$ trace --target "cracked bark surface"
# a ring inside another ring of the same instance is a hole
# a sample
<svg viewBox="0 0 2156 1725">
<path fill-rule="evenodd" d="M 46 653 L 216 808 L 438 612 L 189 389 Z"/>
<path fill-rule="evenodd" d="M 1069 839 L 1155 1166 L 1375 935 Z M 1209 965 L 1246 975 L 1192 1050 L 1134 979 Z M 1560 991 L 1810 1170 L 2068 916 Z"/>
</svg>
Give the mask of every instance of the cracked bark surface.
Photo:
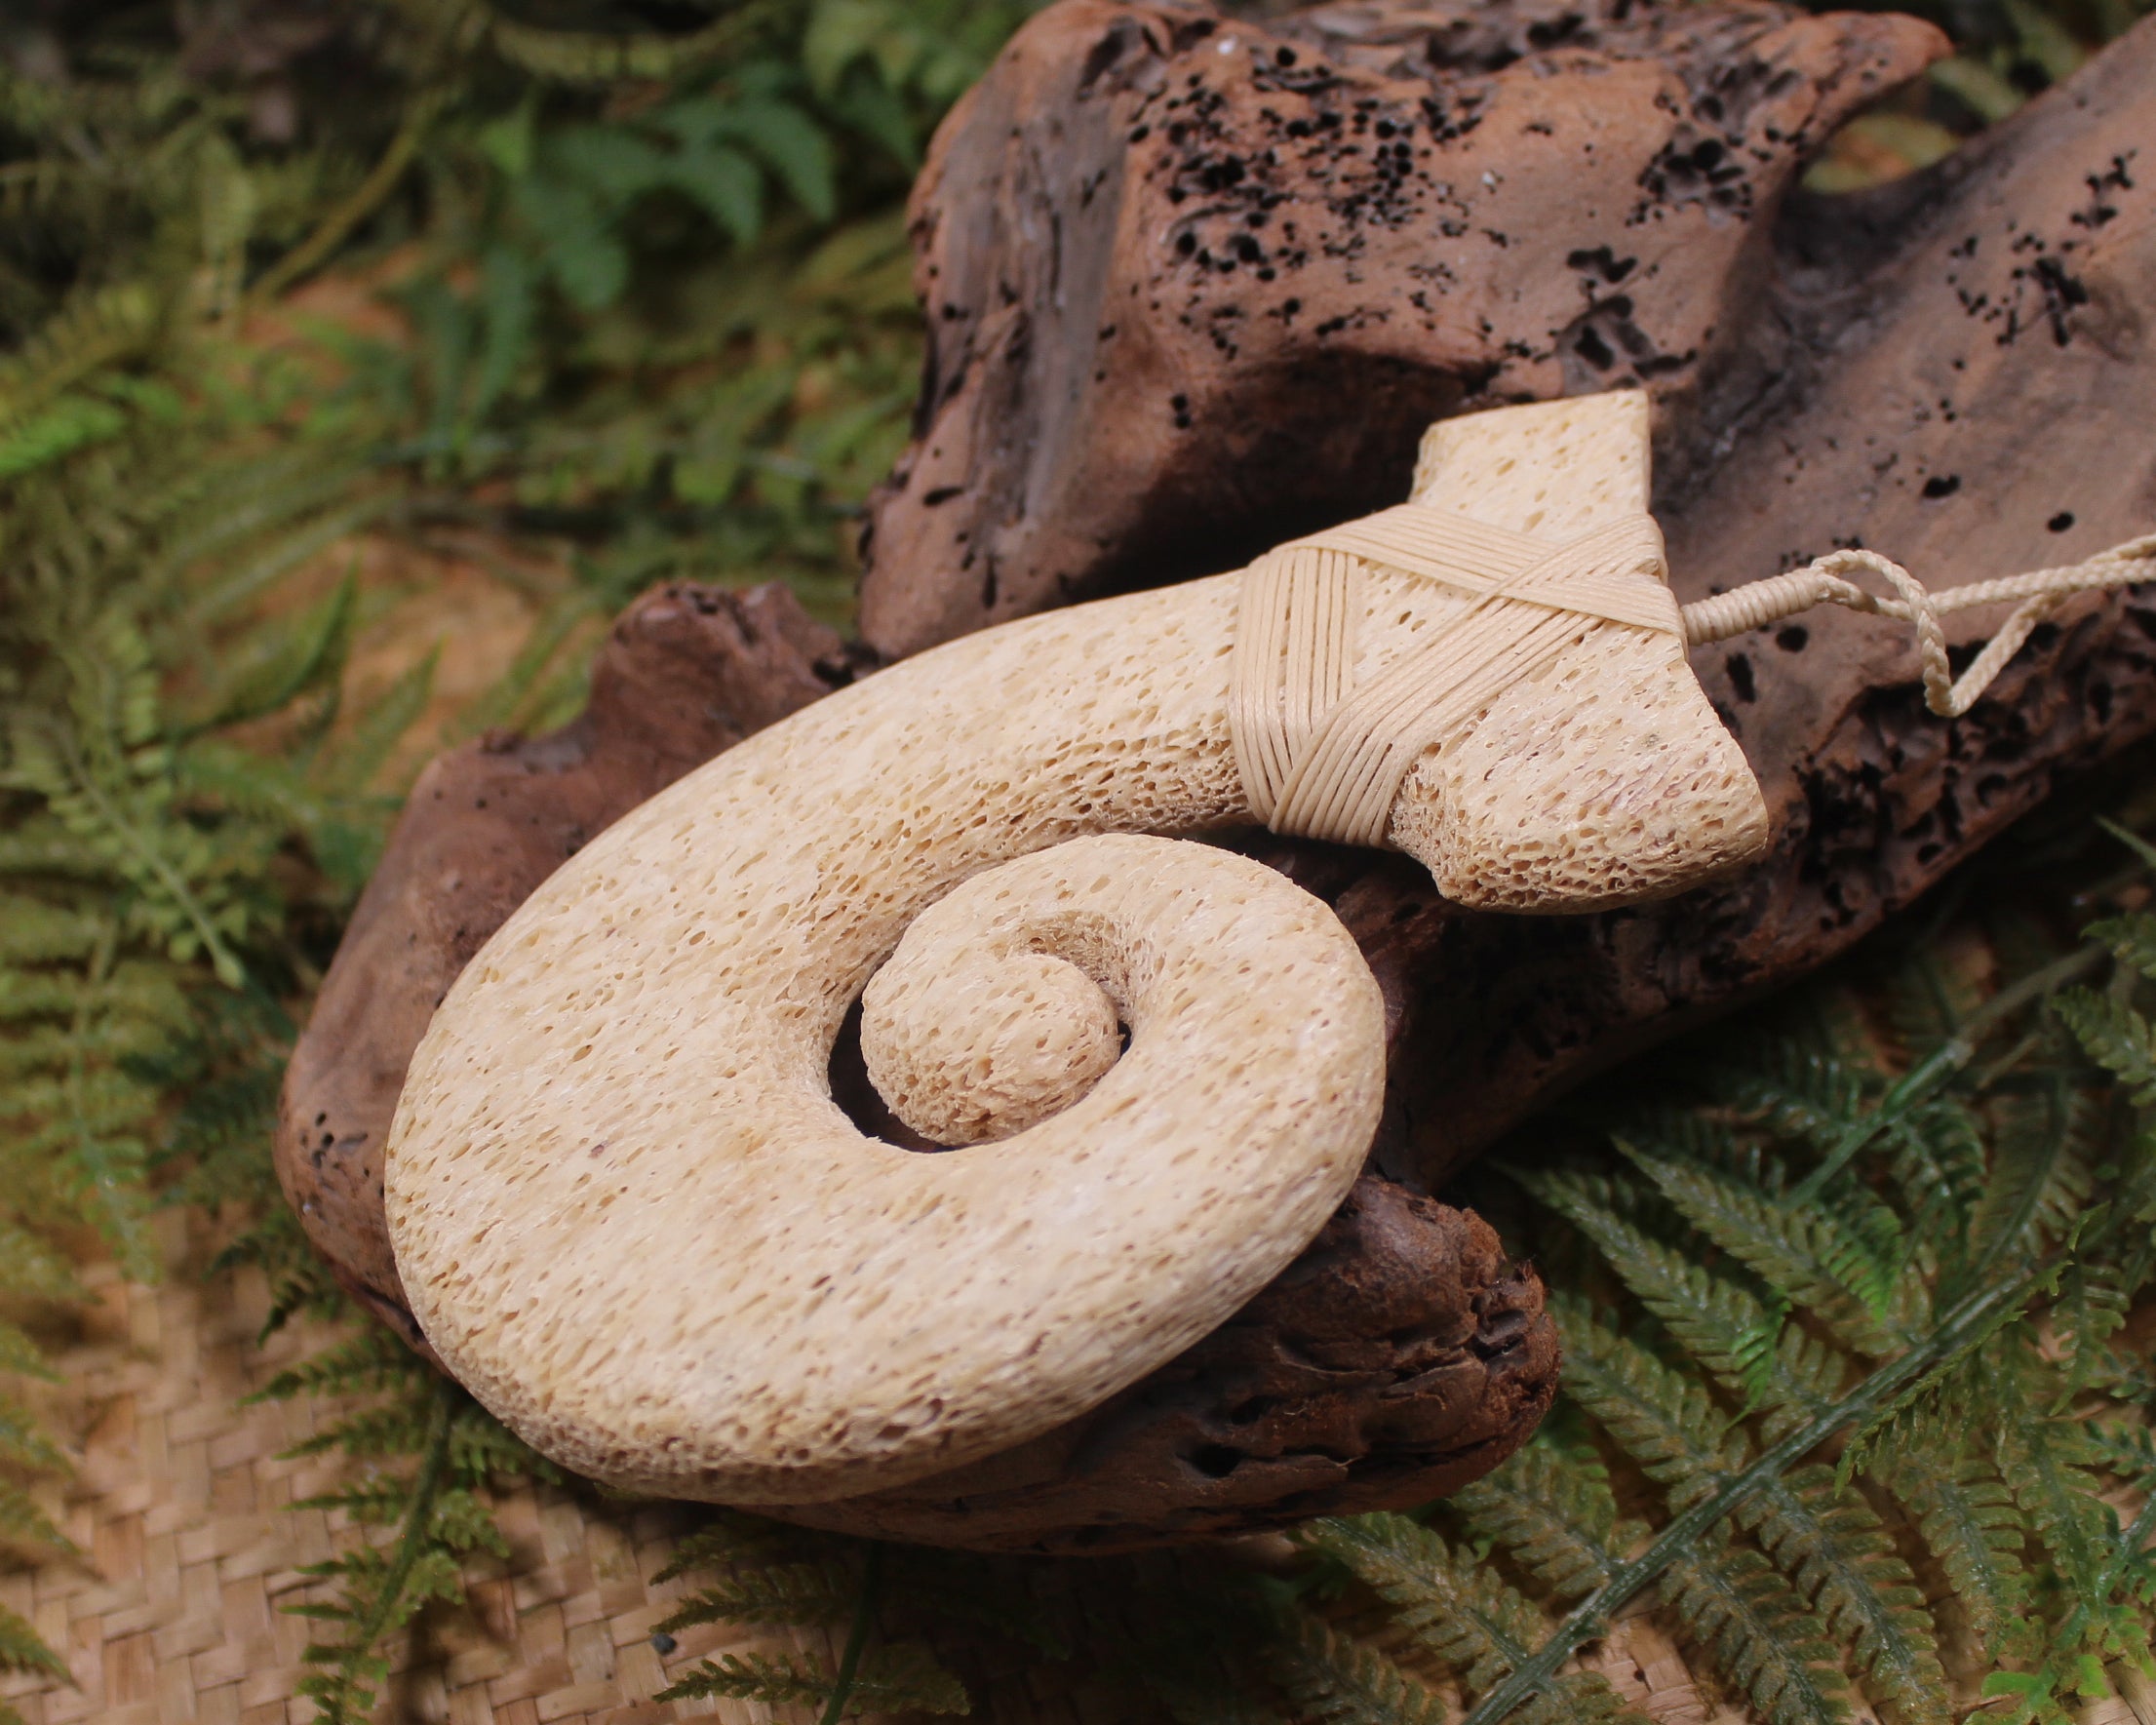
<svg viewBox="0 0 2156 1725">
<path fill-rule="evenodd" d="M 1109 137 L 1100 90 L 1148 57 L 1214 55 L 1228 25 L 1196 9 L 1069 0 L 1035 23 L 940 137 L 915 216 L 936 342 L 919 445 L 880 504 L 863 618 L 888 651 L 1078 595 L 1210 572 L 1271 537 L 1400 495 L 1423 416 L 1639 377 L 1658 393 L 1658 501 L 1680 597 L 1697 597 L 1851 541 L 1888 551 L 1937 586 L 2071 560 L 2156 525 L 2156 367 L 2142 308 L 2156 298 L 2156 176 L 2144 93 L 2156 79 L 2156 21 L 1936 170 L 1857 199 L 1784 197 L 1800 156 L 1862 92 L 1919 66 L 1935 39 L 1905 19 L 1802 20 L 1761 5 L 1586 15 L 1551 46 L 1554 11 L 1345 6 L 1266 25 L 1274 68 L 1426 86 L 1443 111 L 1482 117 L 1431 150 L 1508 138 L 1558 232 L 1514 280 L 1510 246 L 1445 232 L 1440 174 L 1410 153 L 1397 225 L 1377 224 L 1329 292 L 1396 306 L 1441 262 L 1490 265 L 1431 327 L 1352 319 L 1320 348 L 1241 346 L 1194 386 L 1189 351 L 1163 329 L 1119 391 L 1142 405 L 1188 395 L 1192 426 L 1170 438 L 1107 411 L 1086 381 L 1102 338 L 1039 267 L 1046 235 L 1069 256 L 1098 205 L 1155 198 L 1152 225 L 1116 216 L 1099 295 L 1181 280 L 1198 306 L 1232 272 L 1194 277 L 1170 198 L 1186 158 L 1160 154 L 1145 184 L 1063 176 L 1086 137 L 1137 155 L 1139 120 Z M 936 1483 L 801 1513 L 874 1534 L 1009 1549 L 1106 1549 L 1422 1499 L 1466 1482 L 1524 1438 L 1548 1396 L 1554 1343 L 1531 1273 L 1509 1271 L 1475 1219 L 1415 1196 L 1561 1088 L 1675 1030 L 1838 955 L 2058 786 L 2156 728 L 2156 602 L 2139 592 L 2077 601 L 2036 635 L 1969 716 L 1948 724 L 1925 712 L 1905 638 L 1880 622 L 1831 610 L 1698 652 L 1693 662 L 1764 784 L 1775 848 L 1745 877 L 1666 905 L 1571 920 L 1461 913 L 1403 859 L 1251 835 L 1242 845 L 1334 904 L 1373 965 L 1387 1000 L 1392 1089 L 1371 1170 L 1326 1235 L 1228 1327 L 1071 1428 Z M 584 838 L 703 758 L 849 678 L 859 665 L 771 588 L 744 598 L 674 587 L 633 606 L 606 651 L 588 717 L 553 739 L 496 739 L 430 768 L 367 892 L 292 1066 L 276 1149 L 287 1191 L 345 1283 L 409 1334 L 381 1222 L 378 1152 L 405 1066 L 443 989 L 507 912 Z M 1723 66 L 1801 65 L 1808 98 L 1745 73 L 1754 101 L 1714 136 L 1733 137 L 1774 102 L 1781 152 L 1719 180 L 1657 217 L 1672 150 Z M 1631 138 L 1632 193 L 1593 199 L 1512 104 L 1537 88 L 1564 95 L 1567 113 Z M 963 211 L 973 272 L 1026 327 L 1017 346 L 938 310 L 936 270 L 957 267 L 952 210 Z M 952 535 L 964 510 L 999 533 L 994 595 Z M 1274 88 L 1221 96 L 1209 125 L 1289 112 Z M 1332 212 L 1341 159 L 1316 151 L 1296 199 Z M 997 205 L 1020 160 L 1056 165 L 1028 205 Z M 1996 620 L 1979 613 L 1949 633 L 1973 641 Z M 1075 533 L 1088 490 L 1102 528 Z M 1637 355 L 1611 316 L 1652 337 Z M 1415 1352 L 1440 1329 L 1451 1353 Z"/>
<path fill-rule="evenodd" d="M 1495 1233 L 1477 1217 L 1366 1174 L 1312 1245 L 1227 1324 L 1090 1413 L 1017 1448 L 892 1492 L 766 1512 L 794 1521 L 875 1537 L 993 1549 L 1092 1554 L 1269 1529 L 1317 1513 L 1349 1513 L 1440 1497 L 1478 1478 L 1516 1448 L 1546 1413 L 1557 1386 L 1558 1346 L 1534 1272 L 1509 1263 Z"/>
</svg>

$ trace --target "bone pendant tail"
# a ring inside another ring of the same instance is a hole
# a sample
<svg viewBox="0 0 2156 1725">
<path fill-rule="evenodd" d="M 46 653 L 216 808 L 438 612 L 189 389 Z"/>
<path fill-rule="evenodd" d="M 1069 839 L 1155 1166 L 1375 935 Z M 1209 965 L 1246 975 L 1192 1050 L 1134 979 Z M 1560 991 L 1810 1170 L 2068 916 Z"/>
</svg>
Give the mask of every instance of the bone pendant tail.
<svg viewBox="0 0 2156 1725">
<path fill-rule="evenodd" d="M 1393 805 L 1390 842 L 1424 863 L 1444 895 L 1464 905 L 1529 913 L 1559 912 L 1664 897 L 1757 858 L 1767 843 L 1767 814 L 1756 779 L 1690 670 L 1681 636 L 1585 621 L 1576 641 L 1536 673 L 1505 689 L 1466 734 L 1423 757 Z M 1637 391 L 1509 409 L 1439 423 L 1427 434 L 1413 486 L 1416 502 L 1557 543 L 1647 510 L 1650 479 L 1649 399 Z"/>
</svg>

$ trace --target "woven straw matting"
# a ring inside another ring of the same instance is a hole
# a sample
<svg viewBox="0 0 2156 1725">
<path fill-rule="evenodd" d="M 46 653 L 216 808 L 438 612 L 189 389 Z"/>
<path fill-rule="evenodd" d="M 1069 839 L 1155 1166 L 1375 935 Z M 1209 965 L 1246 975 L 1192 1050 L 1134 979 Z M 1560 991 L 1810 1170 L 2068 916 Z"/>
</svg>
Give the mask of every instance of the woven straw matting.
<svg viewBox="0 0 2156 1725">
<path fill-rule="evenodd" d="M 299 1725 L 315 1716 L 311 1704 L 292 1699 L 310 1624 L 279 1609 L 307 1595 L 300 1566 L 331 1555 L 335 1523 L 323 1511 L 292 1511 L 291 1502 L 330 1488 L 349 1465 L 337 1458 L 278 1459 L 314 1431 L 325 1409 L 312 1400 L 242 1408 L 241 1397 L 333 1337 L 322 1326 L 296 1323 L 257 1348 L 268 1294 L 257 1273 L 202 1279 L 208 1236 L 176 1214 L 162 1224 L 170 1274 L 159 1287 L 133 1286 L 102 1266 L 85 1276 L 98 1299 L 74 1344 L 55 1358 L 63 1382 L 24 1389 L 77 1469 L 45 1502 L 83 1558 L 0 1575 L 0 1600 L 32 1622 L 71 1667 L 75 1686 L 23 1677 L 0 1679 L 0 1693 L 33 1725 L 81 1720 L 106 1725 Z M 651 1583 L 691 1516 L 668 1508 L 611 1509 L 544 1487 L 503 1494 L 496 1509 L 512 1558 L 473 1564 L 469 1611 L 429 1612 L 416 1632 L 392 1644 L 396 1668 L 375 1717 L 470 1725 L 626 1725 L 710 1715 L 734 1725 L 808 1719 L 806 1710 L 737 1702 L 653 1704 L 648 1698 L 707 1655 L 729 1649 L 833 1651 L 821 1631 L 706 1627 L 685 1631 L 663 1660 L 649 1637 L 687 1585 Z M 1087 1725 L 1113 1717 L 1068 1698 L 1020 1691 L 989 1698 L 995 1717 Z"/>
<path fill-rule="evenodd" d="M 48 1492 L 47 1506 L 84 1557 L 0 1576 L 0 1600 L 29 1620 L 69 1664 L 75 1686 L 35 1678 L 0 1679 L 0 1693 L 33 1725 L 94 1720 L 99 1725 L 305 1725 L 315 1709 L 292 1697 L 309 1624 L 279 1609 L 306 1595 L 300 1566 L 331 1554 L 334 1525 L 325 1512 L 291 1510 L 291 1501 L 330 1487 L 348 1465 L 337 1459 L 279 1460 L 280 1453 L 311 1433 L 325 1409 L 313 1400 L 242 1408 L 242 1396 L 332 1337 L 302 1322 L 255 1346 L 268 1297 L 258 1274 L 201 1279 L 209 1239 L 199 1224 L 174 1214 L 160 1224 L 171 1274 L 160 1287 L 134 1286 L 103 1266 L 86 1275 L 98 1300 L 73 1345 L 55 1359 L 63 1381 L 25 1392 L 75 1461 L 75 1477 Z M 686 1585 L 651 1583 L 691 1515 L 670 1508 L 612 1509 L 541 1487 L 504 1494 L 496 1509 L 513 1556 L 471 1566 L 470 1610 L 433 1611 L 392 1647 L 396 1665 L 376 1719 L 480 1725 L 645 1725 L 700 1715 L 738 1725 L 806 1721 L 808 1711 L 737 1702 L 656 1704 L 648 1698 L 705 1656 L 730 1649 L 834 1651 L 823 1632 L 708 1627 L 687 1631 L 662 1660 L 649 1638 Z M 1739 1725 L 1744 1716 L 1709 1703 L 1673 1644 L 1642 1617 L 1629 1616 L 1585 1661 L 1664 1725 Z M 1135 1725 L 1082 1670 L 993 1683 L 976 1697 L 976 1716 L 1003 1725 Z M 2156 1725 L 2156 1687 L 2130 1679 L 2127 1698 L 2099 1703 L 2083 1712 L 2083 1725 Z"/>
</svg>

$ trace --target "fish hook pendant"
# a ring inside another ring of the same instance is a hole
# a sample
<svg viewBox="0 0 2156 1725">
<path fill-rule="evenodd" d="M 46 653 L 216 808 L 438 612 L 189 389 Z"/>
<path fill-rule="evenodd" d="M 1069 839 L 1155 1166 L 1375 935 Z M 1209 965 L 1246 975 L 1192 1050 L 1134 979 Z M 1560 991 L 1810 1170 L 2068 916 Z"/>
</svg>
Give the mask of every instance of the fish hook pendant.
<svg viewBox="0 0 2156 1725">
<path fill-rule="evenodd" d="M 1243 571 L 1073 608 L 980 632 L 887 669 L 754 736 L 632 811 L 564 865 L 499 928 L 451 988 L 412 1063 L 386 1152 L 387 1222 L 411 1307 L 439 1356 L 483 1402 L 545 1455 L 626 1489 L 751 1505 L 828 1502 L 906 1484 L 1013 1446 L 1091 1408 L 1217 1327 L 1303 1250 L 1353 1183 L 1377 1125 L 1385 1082 L 1383 1003 L 1355 946 L 1328 907 L 1273 871 L 1196 837 L 1262 822 L 1406 851 L 1459 903 L 1533 913 L 1580 911 L 1670 894 L 1756 857 L 1768 837 L 1759 788 L 1689 669 L 1647 507 L 1647 402 L 1623 393 L 1445 420 L 1427 438 L 1412 505 L 1301 540 Z M 921 1155 L 865 1135 L 831 1097 L 830 1051 L 856 1000 L 868 1070 L 896 1115 L 951 1151 Z"/>
</svg>

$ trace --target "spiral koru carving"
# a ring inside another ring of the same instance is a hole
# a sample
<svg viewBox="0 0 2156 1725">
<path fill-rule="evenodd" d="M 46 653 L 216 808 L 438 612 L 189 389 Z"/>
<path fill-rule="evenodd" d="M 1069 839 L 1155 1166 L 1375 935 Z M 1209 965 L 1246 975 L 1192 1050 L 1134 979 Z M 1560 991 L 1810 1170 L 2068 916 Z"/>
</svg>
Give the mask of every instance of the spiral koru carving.
<svg viewBox="0 0 2156 1725">
<path fill-rule="evenodd" d="M 761 733 L 633 811 L 561 869 L 495 934 L 454 985 L 414 1057 L 387 1150 L 387 1220 L 412 1311 L 444 1362 L 513 1429 L 567 1466 L 625 1487 L 746 1504 L 811 1504 L 894 1488 L 1013 1447 L 1100 1404 L 1225 1321 L 1309 1244 L 1354 1181 L 1377 1121 L 1384 1084 L 1382 1001 L 1351 939 L 1324 904 L 1245 858 L 1191 838 L 1253 821 L 1230 723 L 1240 579 L 1234 574 L 1055 612 L 959 641 L 875 676 Z M 1670 892 L 1754 854 L 1766 837 L 1757 789 L 1666 631 L 1565 615 L 1556 646 L 1413 760 L 1385 832 L 1463 901 L 1536 910 L 1579 909 Z M 1417 499 L 1503 531 L 1561 545 L 1646 507 L 1645 402 L 1623 394 L 1447 421 L 1428 441 Z M 1374 564 L 1358 570 L 1351 685 L 1371 683 L 1491 606 L 1490 596 Z M 832 1100 L 833 1040 L 858 999 L 865 1064 L 894 1115 L 947 1152 L 925 1155 L 868 1136 Z M 1283 749 L 1324 716 L 1288 713 Z"/>
</svg>

